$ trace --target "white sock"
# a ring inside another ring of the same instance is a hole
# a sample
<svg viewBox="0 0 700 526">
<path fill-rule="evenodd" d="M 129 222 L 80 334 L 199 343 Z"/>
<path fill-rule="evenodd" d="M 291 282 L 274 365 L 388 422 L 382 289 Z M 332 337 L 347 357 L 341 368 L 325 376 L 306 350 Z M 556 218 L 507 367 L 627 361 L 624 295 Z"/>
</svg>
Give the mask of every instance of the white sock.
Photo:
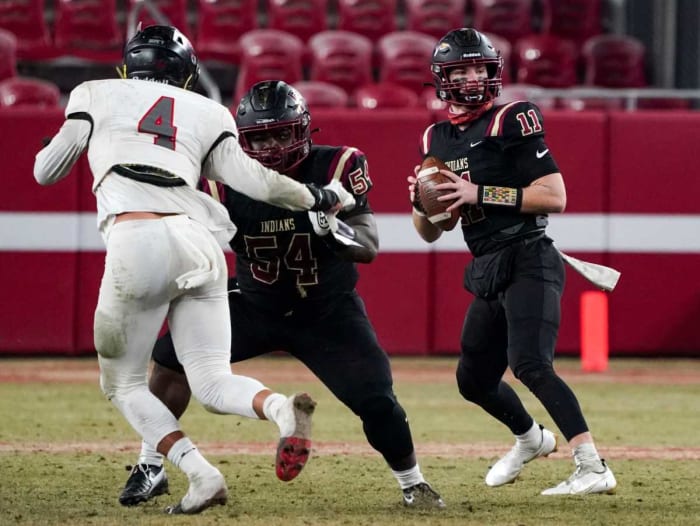
<svg viewBox="0 0 700 526">
<path fill-rule="evenodd" d="M 415 466 L 407 470 L 400 471 L 396 471 L 392 470 L 394 476 L 398 482 L 401 489 L 405 489 L 420 483 L 425 482 L 425 480 L 421 472 L 418 463 Z"/>
<path fill-rule="evenodd" d="M 284 404 L 289 398 L 279 393 L 273 393 L 267 397 L 263 403 L 263 413 L 268 420 L 277 424 L 280 429 L 280 436 L 291 436 L 295 429 L 283 429 L 283 424 L 294 425 L 294 422 L 280 422 L 278 416 L 280 410 Z"/>
<path fill-rule="evenodd" d="M 192 442 L 188 437 L 183 437 L 176 442 L 171 448 L 167 456 L 170 461 L 187 475 L 190 480 L 193 475 L 216 469 L 202 456 Z"/>
<path fill-rule="evenodd" d="M 163 455 L 157 452 L 156 448 L 144 441 L 142 441 L 141 453 L 138 459 L 138 464 L 143 464 L 159 466 L 163 466 Z"/>
<path fill-rule="evenodd" d="M 601 459 L 593 442 L 586 442 L 588 443 L 583 443 L 573 449 L 573 455 L 576 465 L 593 465 L 597 466 L 601 464 Z"/>
<path fill-rule="evenodd" d="M 542 441 L 542 432 L 539 425 L 536 421 L 533 420 L 533 424 L 531 428 L 523 434 L 519 435 L 515 435 L 516 443 L 522 446 L 535 447 L 539 447 Z"/>
</svg>

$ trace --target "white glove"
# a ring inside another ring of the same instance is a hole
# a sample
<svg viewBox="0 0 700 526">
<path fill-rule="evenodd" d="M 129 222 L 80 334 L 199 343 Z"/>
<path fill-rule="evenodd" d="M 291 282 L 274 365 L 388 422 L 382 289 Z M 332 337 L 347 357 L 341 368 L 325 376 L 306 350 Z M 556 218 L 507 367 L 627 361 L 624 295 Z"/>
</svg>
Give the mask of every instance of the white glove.
<svg viewBox="0 0 700 526">
<path fill-rule="evenodd" d="M 308 213 L 310 221 L 317 236 L 324 237 L 333 232 L 337 232 L 338 228 L 336 216 L 335 214 L 327 213 L 320 211 L 309 211 Z"/>
<path fill-rule="evenodd" d="M 341 206 L 341 211 L 347 211 L 352 209 L 355 205 L 355 199 L 353 195 L 345 189 L 339 181 L 335 180 L 330 183 L 324 186 L 323 188 L 333 191 L 338 196 Z"/>
<path fill-rule="evenodd" d="M 316 234 L 323 239 L 332 250 L 339 250 L 349 246 L 362 246 L 353 239 L 355 232 L 352 228 L 336 218 L 336 214 L 328 214 L 321 211 L 309 211 L 308 214 L 310 221 Z"/>
</svg>

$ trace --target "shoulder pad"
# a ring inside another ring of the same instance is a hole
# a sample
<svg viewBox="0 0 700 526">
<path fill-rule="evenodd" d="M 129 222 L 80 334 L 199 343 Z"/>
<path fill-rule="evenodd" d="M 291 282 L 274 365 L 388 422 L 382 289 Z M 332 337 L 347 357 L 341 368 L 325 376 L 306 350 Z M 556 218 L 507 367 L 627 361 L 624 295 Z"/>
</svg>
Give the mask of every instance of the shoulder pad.
<svg viewBox="0 0 700 526">
<path fill-rule="evenodd" d="M 372 188 L 372 183 L 369 176 L 367 160 L 365 154 L 360 150 L 353 147 L 343 146 L 338 148 L 330 168 L 329 181 L 338 180 L 342 183 L 344 187 L 350 191 L 355 195 L 362 195 L 368 192 Z"/>
<path fill-rule="evenodd" d="M 485 134 L 488 137 L 501 137 L 508 141 L 515 141 L 522 138 L 526 138 L 544 135 L 544 128 L 542 115 L 538 107 L 533 103 L 526 101 L 514 101 L 499 107 L 496 107 Z"/>
<path fill-rule="evenodd" d="M 70 93 L 69 99 L 65 111 L 65 118 L 72 114 L 79 113 L 89 113 L 91 98 L 91 92 L 88 83 L 84 82 L 74 88 Z"/>
</svg>

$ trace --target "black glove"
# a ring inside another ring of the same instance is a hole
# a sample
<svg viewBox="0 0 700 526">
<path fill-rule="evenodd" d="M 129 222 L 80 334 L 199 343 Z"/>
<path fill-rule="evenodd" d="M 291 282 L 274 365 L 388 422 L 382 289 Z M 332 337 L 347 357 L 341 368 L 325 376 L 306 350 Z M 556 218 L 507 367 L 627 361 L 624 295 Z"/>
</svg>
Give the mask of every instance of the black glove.
<svg viewBox="0 0 700 526">
<path fill-rule="evenodd" d="M 312 184 L 306 184 L 306 186 L 314 197 L 315 203 L 310 209 L 312 211 L 319 211 L 326 212 L 332 210 L 337 207 L 340 202 L 339 196 L 334 191 L 316 186 Z"/>
</svg>

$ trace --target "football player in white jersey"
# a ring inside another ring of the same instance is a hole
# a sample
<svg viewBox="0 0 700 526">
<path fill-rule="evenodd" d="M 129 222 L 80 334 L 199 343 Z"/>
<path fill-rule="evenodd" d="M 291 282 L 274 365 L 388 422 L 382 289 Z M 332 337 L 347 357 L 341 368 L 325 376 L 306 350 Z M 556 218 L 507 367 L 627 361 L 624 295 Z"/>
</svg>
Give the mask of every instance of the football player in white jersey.
<svg viewBox="0 0 700 526">
<path fill-rule="evenodd" d="M 319 210 L 333 212 L 353 206 L 354 198 L 340 186 L 320 188 L 300 183 L 268 169 L 245 154 L 238 143 L 234 119 L 226 107 L 191 91 L 198 79 L 198 62 L 191 44 L 175 27 L 151 26 L 139 31 L 126 45 L 120 79 L 88 81 L 72 90 L 65 112 L 66 120 L 57 134 L 36 156 L 33 175 L 41 185 L 52 184 L 64 178 L 87 148 L 98 212 L 98 227 L 106 244 L 106 260 L 94 320 L 94 339 L 99 361 L 101 389 L 140 435 L 186 474 L 191 485 L 179 503 L 167 509 L 172 513 L 197 513 L 215 504 L 225 504 L 228 491 L 223 475 L 201 455 L 180 429 L 176 417 L 148 390 L 147 375 L 150 352 L 166 317 L 181 361 L 194 395 L 210 412 L 273 420 L 280 428 L 279 456 L 304 463 L 308 457 L 311 414 L 316 403 L 305 393 L 289 397 L 273 392 L 255 379 L 232 374 L 229 363 L 230 330 L 226 263 L 222 247 L 236 232 L 225 208 L 209 196 L 195 189 L 200 175 L 225 184 L 253 198 L 293 210 Z"/>
</svg>

